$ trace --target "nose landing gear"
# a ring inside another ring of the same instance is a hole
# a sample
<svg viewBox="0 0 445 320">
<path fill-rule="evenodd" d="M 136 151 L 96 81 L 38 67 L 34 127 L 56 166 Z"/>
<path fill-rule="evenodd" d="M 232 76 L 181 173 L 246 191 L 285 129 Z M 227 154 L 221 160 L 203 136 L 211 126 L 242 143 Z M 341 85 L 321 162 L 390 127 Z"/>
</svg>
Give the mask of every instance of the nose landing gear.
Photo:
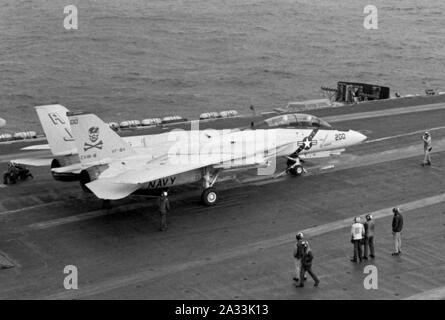
<svg viewBox="0 0 445 320">
<path fill-rule="evenodd" d="M 290 173 L 292 175 L 296 176 L 300 176 L 304 173 L 306 173 L 306 171 L 303 166 L 302 163 L 305 161 L 302 161 L 298 156 L 295 158 L 288 157 L 287 163 L 287 167 L 286 172 Z"/>
</svg>

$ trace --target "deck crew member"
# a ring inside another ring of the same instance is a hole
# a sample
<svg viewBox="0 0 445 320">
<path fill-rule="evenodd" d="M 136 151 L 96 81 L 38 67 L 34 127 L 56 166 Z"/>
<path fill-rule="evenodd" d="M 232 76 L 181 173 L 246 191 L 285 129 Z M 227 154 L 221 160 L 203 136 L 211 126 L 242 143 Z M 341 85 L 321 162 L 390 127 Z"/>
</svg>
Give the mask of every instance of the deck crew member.
<svg viewBox="0 0 445 320">
<path fill-rule="evenodd" d="M 401 254 L 401 232 L 403 228 L 403 217 L 400 212 L 400 208 L 395 207 L 394 209 L 393 207 L 393 212 L 394 214 L 392 222 L 392 230 L 394 242 L 394 249 L 395 249 L 394 253 L 391 254 L 393 255 L 397 255 Z"/>
<path fill-rule="evenodd" d="M 364 224 L 365 233 L 364 250 L 364 257 L 363 257 L 366 261 L 368 258 L 368 252 L 370 252 L 370 258 L 374 258 L 375 257 L 374 246 L 374 230 L 375 224 L 374 226 L 374 221 L 371 214 L 367 214 L 369 215 L 366 215 L 366 221 Z"/>
<path fill-rule="evenodd" d="M 167 214 L 170 210 L 170 206 L 168 198 L 168 195 L 166 191 L 162 191 L 161 197 L 159 201 L 160 219 L 160 231 L 163 231 L 167 230 Z"/>
<path fill-rule="evenodd" d="M 353 244 L 354 251 L 352 262 L 357 262 L 357 257 L 361 263 L 362 259 L 362 252 L 361 243 L 364 237 L 365 233 L 363 224 L 360 221 L 360 217 L 356 217 L 353 221 L 353 223 L 351 229 L 351 241 Z"/>
<path fill-rule="evenodd" d="M 424 143 L 424 159 L 422 163 L 422 166 L 428 165 L 432 165 L 431 160 L 430 154 L 432 149 L 432 142 L 431 135 L 428 131 L 423 134 L 422 139 Z"/>
<path fill-rule="evenodd" d="M 352 91 L 353 102 L 356 104 L 359 102 L 359 88 L 354 88 Z"/>
<path fill-rule="evenodd" d="M 300 274 L 300 283 L 297 287 L 304 287 L 304 283 L 305 279 L 304 276 L 306 272 L 311 276 L 315 283 L 314 284 L 315 287 L 319 285 L 319 280 L 312 270 L 312 262 L 314 257 L 307 241 L 303 241 L 302 244 L 303 249 L 303 253 Z"/>
<path fill-rule="evenodd" d="M 294 281 L 299 282 L 300 276 L 301 265 L 301 261 L 303 254 L 303 249 L 304 251 L 303 244 L 303 233 L 299 232 L 296 236 L 296 243 L 295 243 L 293 252 L 295 267 L 295 276 L 293 279 Z"/>
</svg>

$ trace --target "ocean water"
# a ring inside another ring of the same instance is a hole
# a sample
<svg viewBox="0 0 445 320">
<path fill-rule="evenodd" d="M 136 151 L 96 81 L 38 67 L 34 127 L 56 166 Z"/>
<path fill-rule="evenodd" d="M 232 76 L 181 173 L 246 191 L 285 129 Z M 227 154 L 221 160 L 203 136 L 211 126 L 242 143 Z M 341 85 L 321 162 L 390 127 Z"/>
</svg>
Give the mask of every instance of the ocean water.
<svg viewBox="0 0 445 320">
<path fill-rule="evenodd" d="M 146 118 L 176 114 L 195 119 L 201 112 L 234 109 L 247 113 L 251 103 L 261 110 L 282 106 L 291 101 L 321 97 L 321 85 L 334 86 L 339 79 L 383 84 L 400 93 L 421 93 L 426 88 L 445 90 L 445 1 L 383 0 L 172 0 L 0 0 L 0 116 L 9 122 L 2 130 L 8 132 L 29 129 L 41 131 L 33 106 L 57 102 L 75 110 L 94 111 L 106 121 Z M 70 4 L 78 6 L 79 29 L 68 31 L 63 26 L 63 7 Z M 379 30 L 367 30 L 363 27 L 364 7 L 370 3 L 378 8 Z"/>
</svg>

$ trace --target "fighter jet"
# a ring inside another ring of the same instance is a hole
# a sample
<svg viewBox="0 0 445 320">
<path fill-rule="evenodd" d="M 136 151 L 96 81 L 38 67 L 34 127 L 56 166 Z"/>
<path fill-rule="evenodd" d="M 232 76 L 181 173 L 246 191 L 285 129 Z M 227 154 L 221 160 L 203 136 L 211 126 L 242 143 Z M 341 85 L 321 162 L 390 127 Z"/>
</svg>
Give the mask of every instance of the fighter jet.
<svg viewBox="0 0 445 320">
<path fill-rule="evenodd" d="M 0 128 L 5 126 L 6 125 L 6 121 L 2 118 L 0 118 Z"/>
<path fill-rule="evenodd" d="M 51 154 L 38 157 L 22 159 L 15 159 L 14 162 L 32 166 L 50 166 L 52 175 L 55 180 L 62 181 L 78 181 L 80 178 L 81 166 L 76 146 L 71 132 L 71 128 L 66 114 L 69 110 L 65 107 L 59 104 L 45 105 L 35 107 L 38 117 L 48 141 L 48 144 L 27 146 L 21 150 L 28 151 L 36 151 L 49 150 Z M 241 129 L 303 128 L 332 129 L 330 125 L 325 121 L 317 117 L 306 114 L 285 114 L 265 119 L 266 120 L 258 123 L 253 123 L 249 126 Z M 167 152 L 171 144 L 168 140 L 168 133 L 161 134 L 141 135 L 125 137 L 122 138 L 131 146 L 137 150 L 141 147 L 145 149 L 150 148 L 150 153 L 155 156 L 163 154 Z M 293 159 L 288 159 L 288 163 L 294 165 L 285 172 L 300 175 L 303 171 L 302 167 Z M 323 153 L 313 153 L 307 154 L 303 151 L 298 155 L 302 158 L 308 157 L 323 156 Z M 329 156 L 335 153 L 324 153 L 324 156 Z"/>
<path fill-rule="evenodd" d="M 226 170 L 242 170 L 257 168 L 259 174 L 275 174 L 273 164 L 277 158 L 287 158 L 289 171 L 297 176 L 304 172 L 299 157 L 319 157 L 341 152 L 347 147 L 357 144 L 365 140 L 366 136 L 354 130 L 343 131 L 335 130 L 320 123 L 316 128 L 295 128 L 290 125 L 289 117 L 298 120 L 296 115 L 277 116 L 262 125 L 247 130 L 231 131 L 218 130 L 188 131 L 174 130 L 168 133 L 167 142 L 163 148 L 140 145 L 137 149 L 121 137 L 93 113 L 69 112 L 68 117 L 81 168 L 80 175 L 80 182 L 83 188 L 89 190 L 101 199 L 108 200 L 122 199 L 136 192 L 146 192 L 164 189 L 192 183 L 201 182 L 202 188 L 201 200 L 206 206 L 214 205 L 219 197 L 215 185 L 221 173 Z M 144 143 L 149 144 L 150 136 L 144 136 Z"/>
</svg>

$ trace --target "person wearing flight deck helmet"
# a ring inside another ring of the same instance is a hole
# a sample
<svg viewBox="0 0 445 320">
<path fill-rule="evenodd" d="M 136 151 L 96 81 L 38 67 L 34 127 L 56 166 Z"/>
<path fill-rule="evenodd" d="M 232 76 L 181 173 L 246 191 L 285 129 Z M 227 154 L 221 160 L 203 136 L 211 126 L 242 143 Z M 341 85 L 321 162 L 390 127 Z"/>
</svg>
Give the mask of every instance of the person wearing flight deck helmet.
<svg viewBox="0 0 445 320">
<path fill-rule="evenodd" d="M 363 259 L 367 260 L 368 258 L 368 252 L 371 252 L 370 253 L 369 257 L 373 259 L 375 257 L 374 244 L 374 229 L 375 227 L 373 218 L 371 214 L 367 214 L 366 217 L 366 221 L 364 224 L 365 233 L 364 242 L 364 254 Z"/>
<path fill-rule="evenodd" d="M 301 261 L 303 254 L 303 241 L 304 236 L 302 232 L 299 232 L 296 236 L 296 243 L 295 243 L 293 252 L 295 267 L 295 277 L 292 279 L 296 282 L 299 282 L 300 278 L 301 265 Z"/>
<path fill-rule="evenodd" d="M 160 221 L 160 231 L 166 231 L 168 227 L 167 226 L 167 214 L 170 210 L 170 206 L 168 198 L 168 194 L 167 191 L 163 191 L 159 200 Z"/>
</svg>

